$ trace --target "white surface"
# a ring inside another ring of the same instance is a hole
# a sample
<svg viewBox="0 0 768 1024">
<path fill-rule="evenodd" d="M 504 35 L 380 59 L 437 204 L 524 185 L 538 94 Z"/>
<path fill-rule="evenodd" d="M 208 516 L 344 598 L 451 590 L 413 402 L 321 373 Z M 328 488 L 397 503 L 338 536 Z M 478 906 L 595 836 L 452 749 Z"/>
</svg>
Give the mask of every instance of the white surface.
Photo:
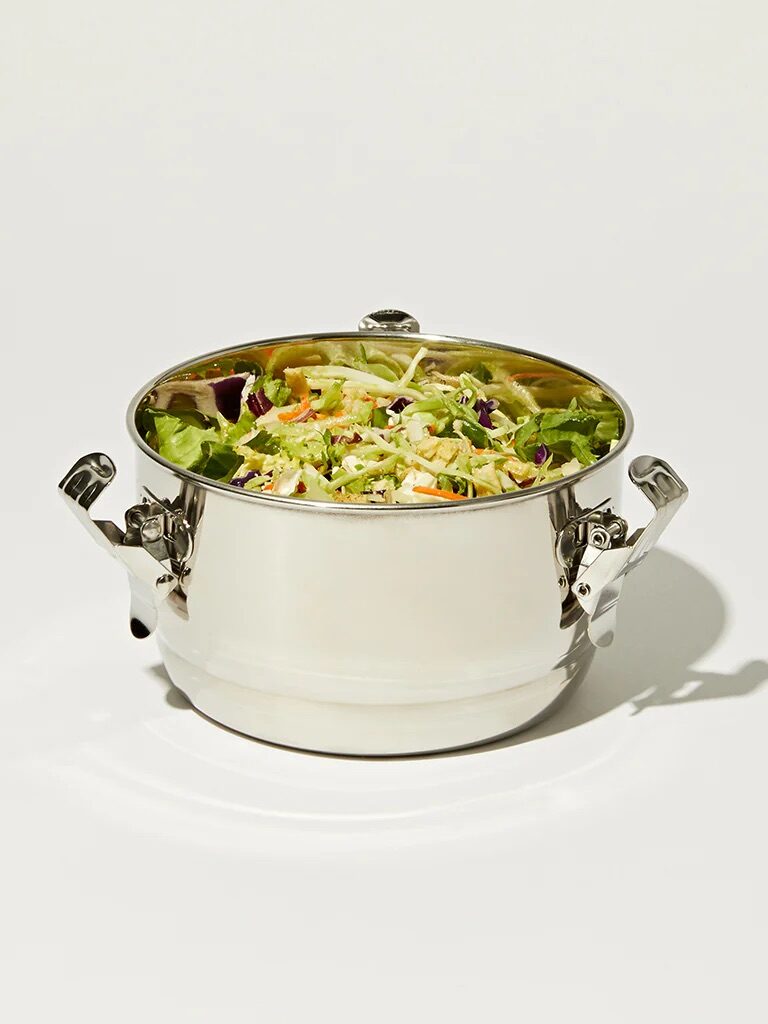
<svg viewBox="0 0 768 1024">
<path fill-rule="evenodd" d="M 21 1022 L 404 1020 L 764 1021 L 766 716 L 765 482 L 750 475 L 765 448 L 766 10 L 756 3 L 400 3 L 48 4 L 17 1 L 6 7 L 3 42 L 3 327 L 5 366 L 3 677 L 0 718 L 2 1017 Z M 209 347 L 269 334 L 353 326 L 362 313 L 389 303 L 411 310 L 428 329 L 519 341 L 598 371 L 627 395 L 638 421 L 635 449 L 665 456 L 689 482 L 692 498 L 643 572 L 627 583 L 616 646 L 599 657 L 587 687 L 540 735 L 476 754 L 396 762 L 359 762 L 304 756 L 250 742 L 208 724 L 168 694 L 153 648 L 127 636 L 125 580 L 56 502 L 55 481 L 83 451 L 105 449 L 125 471 L 111 508 L 124 507 L 131 454 L 121 417 L 133 389 L 159 369 Z"/>
</svg>

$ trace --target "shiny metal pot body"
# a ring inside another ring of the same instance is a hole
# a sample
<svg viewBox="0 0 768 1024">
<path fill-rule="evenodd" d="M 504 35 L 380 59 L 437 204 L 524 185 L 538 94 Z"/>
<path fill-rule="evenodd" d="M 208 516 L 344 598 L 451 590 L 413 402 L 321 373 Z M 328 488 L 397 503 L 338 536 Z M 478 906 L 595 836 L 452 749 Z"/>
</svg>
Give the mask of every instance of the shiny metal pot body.
<svg viewBox="0 0 768 1024">
<path fill-rule="evenodd" d="M 539 719 L 582 679 L 597 645 L 610 642 L 621 580 L 643 557 L 685 496 L 685 486 L 666 464 L 646 457 L 634 461 L 630 474 L 652 502 L 656 514 L 647 527 L 630 534 L 619 510 L 624 451 L 632 425 L 626 406 L 627 429 L 617 450 L 590 469 L 554 485 L 497 498 L 419 506 L 344 505 L 260 496 L 210 482 L 165 463 L 131 430 L 139 448 L 137 470 L 139 503 L 126 513 L 126 529 L 90 517 L 90 507 L 115 473 L 109 458 L 96 454 L 81 459 L 60 484 L 64 495 L 94 536 L 128 566 L 132 592 L 131 625 L 137 637 L 155 631 L 171 679 L 203 714 L 250 736 L 305 749 L 363 755 L 405 754 L 466 746 L 519 730 Z"/>
</svg>

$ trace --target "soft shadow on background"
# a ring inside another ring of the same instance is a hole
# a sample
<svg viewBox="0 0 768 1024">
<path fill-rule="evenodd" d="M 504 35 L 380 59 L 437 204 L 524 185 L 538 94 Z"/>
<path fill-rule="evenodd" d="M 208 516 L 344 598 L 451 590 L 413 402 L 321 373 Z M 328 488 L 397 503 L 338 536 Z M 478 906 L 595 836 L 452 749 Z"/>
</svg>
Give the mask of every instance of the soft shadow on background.
<svg viewBox="0 0 768 1024">
<path fill-rule="evenodd" d="M 726 624 L 726 605 L 714 582 L 686 561 L 663 550 L 655 550 L 626 580 L 619 603 L 616 639 L 609 649 L 599 652 L 580 689 L 548 719 L 528 731 L 488 744 L 482 750 L 522 743 L 576 727 L 605 714 L 622 705 L 631 704 L 635 715 L 645 710 L 700 701 L 749 695 L 768 679 L 768 661 L 751 659 L 725 673 L 705 672 L 694 667 L 716 643 Z"/>
<path fill-rule="evenodd" d="M 714 582 L 681 558 L 661 550 L 651 552 L 640 567 L 626 580 L 619 603 L 616 639 L 609 649 L 599 651 L 582 685 L 544 721 L 528 730 L 475 747 L 407 757 L 466 756 L 530 741 L 578 727 L 628 703 L 637 715 L 645 710 L 700 701 L 749 695 L 768 679 L 768 661 L 752 659 L 726 673 L 702 671 L 694 667 L 716 643 L 726 624 L 726 605 Z M 189 701 L 171 682 L 163 665 L 154 666 L 150 671 L 167 688 L 166 701 L 176 709 L 191 709 Z M 313 756 L 336 757 L 340 755 L 303 752 Z M 219 728 L 228 728 L 212 721 Z"/>
</svg>

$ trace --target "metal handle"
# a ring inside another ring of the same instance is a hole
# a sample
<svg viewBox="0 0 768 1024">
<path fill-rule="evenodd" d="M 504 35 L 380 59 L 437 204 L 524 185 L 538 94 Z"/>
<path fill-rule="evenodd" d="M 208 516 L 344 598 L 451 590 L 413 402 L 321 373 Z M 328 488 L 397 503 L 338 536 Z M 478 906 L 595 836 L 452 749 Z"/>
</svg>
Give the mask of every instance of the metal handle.
<svg viewBox="0 0 768 1024">
<path fill-rule="evenodd" d="M 390 309 L 374 311 L 361 319 L 358 326 L 359 331 L 390 333 L 420 333 L 420 326 L 417 320 L 409 314 L 400 310 Z"/>
<path fill-rule="evenodd" d="M 91 517 L 90 508 L 115 477 L 116 471 L 113 461 L 104 453 L 92 453 L 79 459 L 59 483 L 59 490 L 66 503 L 95 540 L 128 568 L 131 591 L 131 632 L 138 638 L 146 637 L 154 630 L 157 618 L 157 604 L 175 591 L 182 592 L 193 547 L 193 532 L 181 509 L 150 495 L 125 512 L 126 530 L 109 520 L 99 520 Z"/>
<path fill-rule="evenodd" d="M 614 638 L 617 604 L 626 575 L 639 564 L 655 544 L 688 496 L 688 489 L 672 468 L 663 460 L 650 456 L 642 456 L 633 460 L 629 468 L 629 477 L 654 506 L 655 514 L 650 522 L 629 536 L 627 522 L 607 508 L 588 509 L 569 521 L 558 533 L 556 548 L 558 559 L 568 574 L 565 580 L 570 582 L 570 591 L 589 618 L 587 629 L 591 640 L 599 647 L 608 646 Z"/>
</svg>

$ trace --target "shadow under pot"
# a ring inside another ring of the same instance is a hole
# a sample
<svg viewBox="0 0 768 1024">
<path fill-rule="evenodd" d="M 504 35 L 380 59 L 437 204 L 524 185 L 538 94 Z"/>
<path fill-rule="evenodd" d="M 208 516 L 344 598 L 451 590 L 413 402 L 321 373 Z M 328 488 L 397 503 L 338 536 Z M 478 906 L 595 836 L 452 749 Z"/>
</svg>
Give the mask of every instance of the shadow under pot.
<svg viewBox="0 0 768 1024">
<path fill-rule="evenodd" d="M 155 632 L 170 679 L 203 714 L 244 734 L 291 747 L 353 755 L 402 755 L 470 746 L 525 729 L 553 710 L 582 679 L 597 647 L 610 644 L 623 580 L 639 564 L 687 497 L 687 488 L 666 462 L 646 455 L 633 459 L 628 476 L 649 501 L 649 522 L 632 531 L 620 513 L 625 454 L 632 434 L 632 413 L 617 392 L 594 376 L 557 360 L 501 344 L 422 333 L 416 320 L 401 311 L 383 310 L 362 319 L 358 331 L 271 339 L 213 352 L 166 371 L 140 390 L 128 410 L 128 430 L 137 450 L 137 501 L 125 514 L 125 526 L 92 517 L 92 506 L 115 476 L 113 461 L 99 452 L 80 459 L 59 484 L 62 496 L 94 538 L 127 567 L 131 592 L 130 628 L 139 639 Z"/>
</svg>

